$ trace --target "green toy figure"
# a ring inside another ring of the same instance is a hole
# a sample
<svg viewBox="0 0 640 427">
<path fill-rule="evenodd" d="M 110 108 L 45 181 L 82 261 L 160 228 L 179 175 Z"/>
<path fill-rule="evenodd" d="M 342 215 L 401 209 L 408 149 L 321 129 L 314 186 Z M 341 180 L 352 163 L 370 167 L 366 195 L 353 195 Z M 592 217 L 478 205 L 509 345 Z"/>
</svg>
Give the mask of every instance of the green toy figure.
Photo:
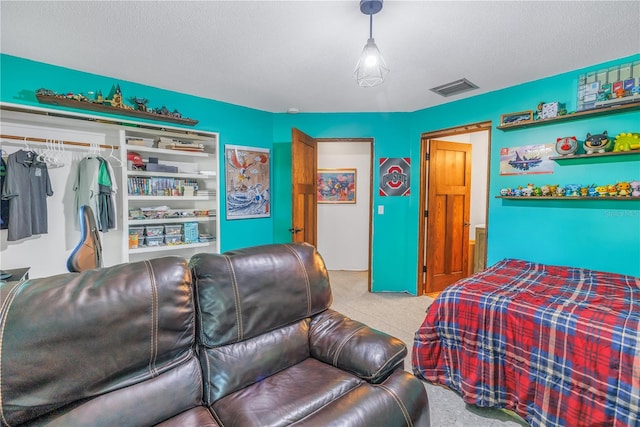
<svg viewBox="0 0 640 427">
<path fill-rule="evenodd" d="M 615 137 L 613 152 L 621 152 L 640 149 L 640 133 L 621 133 Z"/>
</svg>

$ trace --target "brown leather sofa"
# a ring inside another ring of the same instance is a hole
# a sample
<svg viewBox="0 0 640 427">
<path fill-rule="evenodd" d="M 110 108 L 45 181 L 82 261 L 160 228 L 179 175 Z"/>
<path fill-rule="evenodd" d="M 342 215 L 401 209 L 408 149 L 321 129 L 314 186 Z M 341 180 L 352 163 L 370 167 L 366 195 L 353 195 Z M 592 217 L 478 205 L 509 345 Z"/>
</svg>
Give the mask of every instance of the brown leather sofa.
<svg viewBox="0 0 640 427">
<path fill-rule="evenodd" d="M 0 419 L 3 426 L 31 425 L 72 426 L 386 426 L 429 426 L 428 398 L 421 381 L 402 369 L 407 350 L 402 342 L 331 310 L 331 292 L 327 272 L 321 257 L 311 245 L 295 244 L 247 248 L 219 255 L 199 254 L 190 259 L 169 257 L 31 280 L 0 289 Z"/>
</svg>

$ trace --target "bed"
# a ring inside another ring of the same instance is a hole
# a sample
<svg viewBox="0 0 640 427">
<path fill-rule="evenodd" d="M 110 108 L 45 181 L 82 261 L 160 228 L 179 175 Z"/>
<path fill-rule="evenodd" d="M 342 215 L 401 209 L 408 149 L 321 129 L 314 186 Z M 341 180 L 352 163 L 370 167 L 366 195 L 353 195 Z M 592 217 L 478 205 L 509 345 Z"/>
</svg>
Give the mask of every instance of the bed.
<svg viewBox="0 0 640 427">
<path fill-rule="evenodd" d="M 458 392 L 467 403 L 481 407 L 505 408 L 514 411 L 532 426 L 640 426 L 640 278 L 576 268 L 554 266 L 512 259 L 505 259 L 483 271 L 461 280 L 445 289 L 427 309 L 426 317 L 415 335 L 412 353 L 412 367 L 415 375 L 429 382 L 445 386 Z"/>
</svg>

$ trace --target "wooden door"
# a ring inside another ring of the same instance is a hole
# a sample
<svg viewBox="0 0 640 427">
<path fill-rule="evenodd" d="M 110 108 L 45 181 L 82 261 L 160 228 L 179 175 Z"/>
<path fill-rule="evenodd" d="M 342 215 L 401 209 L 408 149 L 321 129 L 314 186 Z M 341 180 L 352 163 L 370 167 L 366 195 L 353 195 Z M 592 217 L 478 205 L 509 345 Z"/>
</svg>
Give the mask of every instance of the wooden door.
<svg viewBox="0 0 640 427">
<path fill-rule="evenodd" d="M 316 189 L 317 167 L 317 141 L 313 138 L 294 128 L 292 132 L 292 227 L 290 231 L 292 235 L 292 242 L 305 242 L 317 246 L 317 210 Z"/>
<path fill-rule="evenodd" d="M 471 169 L 471 145 L 460 143 L 433 140 L 429 141 L 428 169 L 428 194 L 426 218 L 427 241 L 424 264 L 426 268 L 426 293 L 441 292 L 447 285 L 467 276 L 469 242 Z"/>
</svg>

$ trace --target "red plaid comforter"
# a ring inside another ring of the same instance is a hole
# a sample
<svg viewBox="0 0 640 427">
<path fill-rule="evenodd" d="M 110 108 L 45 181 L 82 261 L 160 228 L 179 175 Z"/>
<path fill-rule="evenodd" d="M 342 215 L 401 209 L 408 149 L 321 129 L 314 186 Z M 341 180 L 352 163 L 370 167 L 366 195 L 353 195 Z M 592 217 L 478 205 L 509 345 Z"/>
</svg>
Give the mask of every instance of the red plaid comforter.
<svg viewBox="0 0 640 427">
<path fill-rule="evenodd" d="M 506 259 L 484 271 L 456 283 L 443 291 L 428 309 L 425 320 L 415 335 L 412 356 L 413 372 L 428 381 L 446 386 L 459 392 L 467 403 L 479 406 L 512 409 L 533 426 L 640 426 L 640 278 L 576 268 L 559 267 L 516 260 Z"/>
</svg>

